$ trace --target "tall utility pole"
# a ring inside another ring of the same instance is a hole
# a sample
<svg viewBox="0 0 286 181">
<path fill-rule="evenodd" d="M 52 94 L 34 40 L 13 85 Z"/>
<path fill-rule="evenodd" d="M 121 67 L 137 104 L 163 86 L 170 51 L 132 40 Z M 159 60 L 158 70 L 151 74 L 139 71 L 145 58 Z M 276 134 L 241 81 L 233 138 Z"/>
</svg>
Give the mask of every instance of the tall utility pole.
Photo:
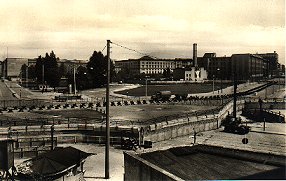
<svg viewBox="0 0 286 181">
<path fill-rule="evenodd" d="M 105 157 L 105 179 L 109 179 L 110 178 L 109 173 L 109 153 L 110 139 L 110 135 L 109 118 L 109 91 L 110 73 L 110 45 L 111 41 L 109 40 L 107 40 L 107 74 L 106 94 L 106 140 Z"/>
<path fill-rule="evenodd" d="M 74 80 L 74 93 L 75 95 L 77 91 L 76 88 L 76 72 L 75 63 L 73 66 L 73 74 L 74 78 L 73 76 Z"/>
<path fill-rule="evenodd" d="M 236 107 L 237 103 L 236 105 L 237 101 L 237 82 L 236 67 L 236 61 L 235 63 L 234 69 L 233 80 L 234 87 L 233 102 L 233 118 L 236 119 L 236 111 L 237 111 Z"/>
<path fill-rule="evenodd" d="M 3 75 L 4 79 L 7 77 L 8 77 L 7 67 L 8 61 L 8 48 L 7 46 L 6 58 L 6 62 L 4 64 L 4 77 Z"/>
<path fill-rule="evenodd" d="M 27 64 L 26 71 L 26 88 L 28 88 L 28 73 L 29 63 L 29 59 Z"/>
</svg>

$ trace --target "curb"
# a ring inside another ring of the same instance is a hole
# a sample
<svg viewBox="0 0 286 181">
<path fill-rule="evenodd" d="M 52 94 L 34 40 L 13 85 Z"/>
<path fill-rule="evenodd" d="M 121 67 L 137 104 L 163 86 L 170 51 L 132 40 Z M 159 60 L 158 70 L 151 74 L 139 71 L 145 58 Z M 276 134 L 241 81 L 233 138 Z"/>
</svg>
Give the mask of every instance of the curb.
<svg viewBox="0 0 286 181">
<path fill-rule="evenodd" d="M 286 136 L 286 133 L 270 132 L 264 131 L 259 131 L 251 130 L 250 132 L 262 133 L 269 134 L 282 135 Z"/>
</svg>

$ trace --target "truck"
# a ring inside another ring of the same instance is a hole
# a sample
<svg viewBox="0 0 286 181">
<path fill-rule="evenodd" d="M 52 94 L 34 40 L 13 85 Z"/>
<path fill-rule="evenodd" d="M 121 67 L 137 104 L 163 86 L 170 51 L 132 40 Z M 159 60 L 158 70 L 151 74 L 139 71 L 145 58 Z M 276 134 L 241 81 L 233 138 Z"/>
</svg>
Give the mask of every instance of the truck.
<svg viewBox="0 0 286 181">
<path fill-rule="evenodd" d="M 152 94 L 151 98 L 154 102 L 155 101 L 166 101 L 170 100 L 172 93 L 171 95 L 171 91 L 160 91 L 156 92 L 153 96 Z"/>
<path fill-rule="evenodd" d="M 224 132 L 238 134 L 243 135 L 249 133 L 250 129 L 250 127 L 245 125 L 241 124 L 241 118 L 239 117 L 234 117 L 230 115 L 229 115 L 222 121 L 221 125 L 224 126 Z"/>
</svg>

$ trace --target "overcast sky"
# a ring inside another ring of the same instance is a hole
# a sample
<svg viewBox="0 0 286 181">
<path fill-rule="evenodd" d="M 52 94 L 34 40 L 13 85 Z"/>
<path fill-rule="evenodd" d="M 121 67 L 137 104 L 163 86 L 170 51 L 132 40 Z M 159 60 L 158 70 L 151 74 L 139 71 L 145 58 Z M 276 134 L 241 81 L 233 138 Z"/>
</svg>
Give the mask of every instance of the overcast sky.
<svg viewBox="0 0 286 181">
<path fill-rule="evenodd" d="M 94 50 L 100 51 L 104 48 L 107 38 L 118 44 L 161 58 L 181 58 L 192 57 L 192 43 L 198 43 L 198 55 L 202 57 L 205 52 L 216 52 L 218 56 L 229 56 L 236 53 L 263 53 L 276 51 L 279 55 L 279 61 L 284 63 L 285 59 L 285 0 L 0 0 L 0 59 L 6 58 L 7 46 L 9 57 L 34 57 L 44 54 L 53 50 L 58 57 L 69 59 L 88 59 Z M 111 58 L 116 59 L 138 58 L 142 55 L 119 47 L 113 44 Z M 106 54 L 106 48 L 103 53 Z"/>
</svg>

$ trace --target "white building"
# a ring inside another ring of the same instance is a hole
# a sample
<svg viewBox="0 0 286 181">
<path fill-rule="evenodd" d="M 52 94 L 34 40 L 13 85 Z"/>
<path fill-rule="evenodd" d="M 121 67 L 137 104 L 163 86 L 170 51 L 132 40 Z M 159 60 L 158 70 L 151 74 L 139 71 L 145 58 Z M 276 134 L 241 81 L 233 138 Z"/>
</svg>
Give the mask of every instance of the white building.
<svg viewBox="0 0 286 181">
<path fill-rule="evenodd" d="M 190 81 L 201 82 L 207 79 L 207 71 L 202 67 L 198 68 L 192 67 L 190 69 L 186 70 L 185 71 L 185 79 L 186 81 Z"/>
<path fill-rule="evenodd" d="M 163 74 L 164 70 L 168 69 L 172 72 L 174 69 L 179 68 L 190 66 L 192 62 L 192 59 L 154 59 L 150 57 L 146 56 L 145 56 L 138 59 L 132 59 L 117 61 L 115 61 L 115 66 L 117 70 L 117 71 L 122 70 L 123 70 L 127 71 L 130 75 L 149 74 Z"/>
</svg>

